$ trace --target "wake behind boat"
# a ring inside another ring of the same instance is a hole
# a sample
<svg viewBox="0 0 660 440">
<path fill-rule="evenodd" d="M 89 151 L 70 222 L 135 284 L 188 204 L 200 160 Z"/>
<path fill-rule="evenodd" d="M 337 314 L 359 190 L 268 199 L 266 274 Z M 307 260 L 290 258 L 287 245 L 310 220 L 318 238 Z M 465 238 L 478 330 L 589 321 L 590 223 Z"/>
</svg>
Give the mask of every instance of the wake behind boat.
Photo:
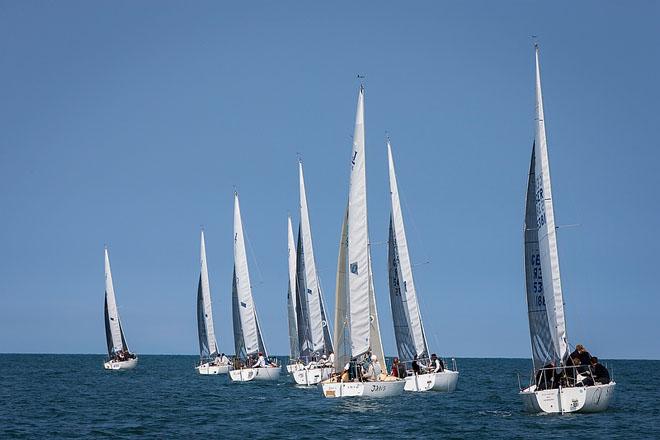
<svg viewBox="0 0 660 440">
<path fill-rule="evenodd" d="M 107 246 L 104 250 L 105 264 L 105 302 L 104 307 L 105 329 L 108 354 L 108 359 L 104 364 L 104 369 L 113 371 L 133 369 L 137 365 L 138 359 L 137 355 L 131 353 L 126 342 L 123 329 L 120 320 L 116 302 Z"/>
<path fill-rule="evenodd" d="M 536 70 L 536 130 L 531 159 L 526 199 L 525 227 L 524 231 L 525 253 L 526 293 L 534 372 L 528 387 L 520 390 L 525 410 L 532 412 L 559 413 L 605 411 L 613 395 L 616 383 L 611 379 L 608 371 L 580 345 L 576 346 L 576 351 L 569 355 L 557 245 L 556 231 L 544 118 L 538 44 L 535 48 Z"/>
<path fill-rule="evenodd" d="M 232 288 L 232 303 L 234 339 L 236 358 L 234 368 L 229 374 L 232 380 L 238 382 L 246 382 L 254 380 L 278 380 L 282 368 L 274 362 L 270 362 L 262 335 L 252 294 L 244 237 L 238 194 L 235 191 L 234 198 L 234 268 Z"/>
<path fill-rule="evenodd" d="M 350 397 L 359 396 L 384 397 L 400 395 L 403 391 L 405 383 L 402 379 L 387 375 L 384 353 L 381 341 L 373 281 L 369 244 L 367 214 L 364 115 L 364 89 L 361 85 L 359 91 L 351 157 L 351 166 L 348 203 L 344 215 L 340 242 L 336 282 L 335 321 L 335 331 L 334 340 L 336 344 L 335 363 L 335 370 L 343 372 L 321 383 L 324 397 Z M 369 361 L 369 365 L 365 372 L 364 365 Z"/>
<path fill-rule="evenodd" d="M 219 353 L 214 330 L 209 280 L 205 246 L 205 241 L 203 229 L 201 233 L 200 256 L 200 276 L 198 284 L 197 301 L 197 313 L 198 333 L 200 352 L 200 364 L 195 368 L 200 375 L 209 375 L 226 374 L 231 368 L 229 360 L 224 354 Z"/>
<path fill-rule="evenodd" d="M 389 228 L 388 255 L 390 298 L 396 341 L 399 358 L 395 359 L 392 374 L 405 378 L 405 391 L 436 391 L 453 392 L 456 387 L 459 375 L 454 362 L 453 370 L 446 367 L 442 359 L 429 352 L 416 291 L 402 213 L 391 145 L 388 139 L 387 148 L 389 169 L 391 204 L 391 211 Z M 405 367 L 410 362 L 411 370 Z"/>
<path fill-rule="evenodd" d="M 314 385 L 329 378 L 334 372 L 334 356 L 330 330 L 326 317 L 325 306 L 315 261 L 305 187 L 302 162 L 299 162 L 300 222 L 295 258 L 292 258 L 291 250 L 294 246 L 291 222 L 290 217 L 288 223 L 289 231 L 289 289 L 294 291 L 293 314 L 294 319 L 289 321 L 290 326 L 295 325 L 295 341 L 297 345 L 292 351 L 292 362 L 288 368 L 296 383 L 302 385 Z"/>
</svg>

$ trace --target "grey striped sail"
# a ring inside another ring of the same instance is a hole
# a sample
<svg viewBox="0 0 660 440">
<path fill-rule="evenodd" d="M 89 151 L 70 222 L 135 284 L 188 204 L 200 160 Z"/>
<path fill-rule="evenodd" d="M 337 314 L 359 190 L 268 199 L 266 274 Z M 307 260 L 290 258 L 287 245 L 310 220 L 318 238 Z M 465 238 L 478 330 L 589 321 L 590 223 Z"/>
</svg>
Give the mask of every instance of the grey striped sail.
<svg viewBox="0 0 660 440">
<path fill-rule="evenodd" d="M 249 356 L 262 352 L 267 358 L 267 353 L 260 329 L 255 305 L 253 300 L 244 237 L 238 194 L 235 192 L 234 201 L 234 269 L 232 287 L 232 306 L 235 353 L 237 357 L 244 359 Z"/>
<path fill-rule="evenodd" d="M 398 188 L 390 142 L 387 141 L 391 203 L 391 211 L 389 227 L 388 259 L 390 298 L 397 348 L 399 356 L 402 361 L 410 361 L 416 357 L 427 358 L 429 354 L 414 282 L 411 263 L 400 202 Z"/>
<path fill-rule="evenodd" d="M 384 363 L 384 355 L 380 334 L 373 281 L 368 233 L 367 210 L 366 177 L 364 116 L 364 88 L 361 86 L 359 91 L 352 150 L 350 160 L 351 166 L 348 204 L 342 228 L 337 273 L 335 331 L 335 340 L 337 344 L 337 352 L 335 358 L 335 368 L 340 371 L 347 359 L 360 357 L 370 352 Z"/>
<path fill-rule="evenodd" d="M 107 246 L 104 251 L 105 263 L 105 294 L 104 309 L 105 327 L 108 355 L 112 358 L 115 353 L 122 351 L 127 353 L 129 351 L 121 324 L 117 307 L 108 252 Z"/>
<path fill-rule="evenodd" d="M 526 287 L 533 361 L 536 369 L 542 367 L 552 360 L 558 365 L 564 362 L 568 354 L 568 348 L 563 299 L 560 275 L 554 212 L 544 117 L 539 58 L 539 50 L 537 45 L 536 50 L 536 123 L 535 138 L 531 159 L 526 200 L 525 229 L 524 233 L 525 243 L 525 259 Z"/>
<path fill-rule="evenodd" d="M 329 353 L 332 349 L 332 342 L 328 325 L 326 320 L 322 294 L 315 262 L 314 253 L 302 164 L 299 163 L 300 220 L 296 258 L 296 315 L 298 327 L 299 353 L 301 357 L 307 359 Z"/>
<path fill-rule="evenodd" d="M 197 301 L 197 316 L 200 357 L 202 361 L 212 359 L 218 356 L 218 349 L 214 331 L 208 271 L 206 256 L 204 230 L 201 233 L 200 258 L 200 275 L 198 284 Z"/>
<path fill-rule="evenodd" d="M 290 351 L 290 357 L 297 360 L 300 356 L 298 337 L 298 328 L 296 312 L 296 307 L 297 303 L 296 296 L 296 249 L 294 241 L 291 217 L 287 217 L 288 229 L 288 266 L 289 278 L 287 296 L 287 309 Z"/>
</svg>

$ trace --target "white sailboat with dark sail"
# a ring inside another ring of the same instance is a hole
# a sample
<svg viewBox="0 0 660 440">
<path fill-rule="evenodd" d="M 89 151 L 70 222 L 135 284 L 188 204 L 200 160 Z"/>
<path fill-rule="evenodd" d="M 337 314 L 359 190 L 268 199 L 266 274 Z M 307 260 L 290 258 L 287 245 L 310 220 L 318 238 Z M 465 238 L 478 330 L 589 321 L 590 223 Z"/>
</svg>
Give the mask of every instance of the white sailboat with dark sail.
<svg viewBox="0 0 660 440">
<path fill-rule="evenodd" d="M 270 361 L 259 324 L 256 307 L 253 300 L 240 208 L 238 194 L 234 193 L 234 268 L 232 288 L 232 303 L 235 355 L 240 365 L 229 373 L 232 381 L 243 382 L 255 380 L 275 380 L 279 378 L 281 367 Z"/>
<path fill-rule="evenodd" d="M 300 222 L 296 252 L 295 269 L 296 315 L 298 350 L 298 359 L 305 367 L 296 369 L 292 374 L 296 383 L 302 385 L 315 385 L 321 381 L 329 378 L 334 371 L 333 349 L 330 328 L 326 319 L 325 306 L 319 278 L 316 267 L 305 187 L 302 162 L 299 163 Z"/>
<path fill-rule="evenodd" d="M 429 351 L 413 276 L 412 267 L 404 225 L 391 146 L 388 139 L 387 146 L 391 202 L 391 211 L 389 227 L 388 256 L 390 299 L 398 354 L 401 365 L 410 365 L 416 360 L 421 369 L 418 375 L 410 369 L 405 379 L 405 391 L 435 391 L 454 392 L 460 375 L 453 364 L 453 370 L 447 367 L 444 362 Z"/>
<path fill-rule="evenodd" d="M 108 359 L 104 364 L 104 369 L 109 370 L 126 370 L 134 368 L 138 362 L 138 357 L 129 350 L 119 316 L 115 295 L 107 246 L 104 251 L 105 263 L 105 294 L 104 311 L 105 329 L 108 355 Z"/>
<path fill-rule="evenodd" d="M 214 330 L 210 288 L 206 255 L 204 231 L 201 232 L 200 256 L 200 274 L 197 292 L 197 313 L 198 333 L 200 353 L 200 362 L 196 369 L 200 375 L 209 375 L 225 374 L 231 369 L 229 359 L 223 354 L 219 353 Z"/>
<path fill-rule="evenodd" d="M 606 410 L 614 393 L 615 382 L 608 378 L 602 384 L 589 366 L 582 365 L 575 367 L 569 359 L 569 350 L 560 273 L 557 242 L 542 96 L 538 44 L 535 48 L 536 74 L 536 123 L 535 138 L 532 151 L 527 190 L 524 234 L 526 286 L 526 293 L 534 372 L 529 386 L 519 391 L 526 411 L 551 413 L 596 412 Z"/>
<path fill-rule="evenodd" d="M 404 390 L 405 381 L 387 374 L 376 305 L 368 235 L 364 117 L 364 89 L 362 85 L 359 90 L 351 157 L 351 166 L 348 202 L 344 216 L 340 241 L 336 283 L 334 342 L 336 346 L 335 361 L 335 370 L 342 373 L 322 382 L 323 396 L 332 398 L 362 396 L 383 397 L 400 395 Z M 371 373 L 371 380 L 366 380 L 362 373 L 362 362 L 372 358 Z M 374 367 L 380 365 L 380 372 Z"/>
</svg>

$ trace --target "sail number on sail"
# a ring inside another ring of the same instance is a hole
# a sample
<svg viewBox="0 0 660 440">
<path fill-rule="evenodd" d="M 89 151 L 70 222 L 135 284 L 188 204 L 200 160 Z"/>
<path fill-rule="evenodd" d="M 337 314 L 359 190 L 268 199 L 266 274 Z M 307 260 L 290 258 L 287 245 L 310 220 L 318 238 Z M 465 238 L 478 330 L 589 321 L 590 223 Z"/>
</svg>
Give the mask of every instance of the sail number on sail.
<svg viewBox="0 0 660 440">
<path fill-rule="evenodd" d="M 545 307 L 545 299 L 543 291 L 543 284 L 541 264 L 540 255 L 539 253 L 535 253 L 531 255 L 531 265 L 533 269 L 533 291 L 536 295 L 536 305 L 541 307 Z"/>
<path fill-rule="evenodd" d="M 538 176 L 536 180 L 536 195 L 535 199 L 536 203 L 537 223 L 537 228 L 539 229 L 546 224 L 545 211 L 545 203 L 543 191 L 543 186 L 542 177 Z"/>
</svg>

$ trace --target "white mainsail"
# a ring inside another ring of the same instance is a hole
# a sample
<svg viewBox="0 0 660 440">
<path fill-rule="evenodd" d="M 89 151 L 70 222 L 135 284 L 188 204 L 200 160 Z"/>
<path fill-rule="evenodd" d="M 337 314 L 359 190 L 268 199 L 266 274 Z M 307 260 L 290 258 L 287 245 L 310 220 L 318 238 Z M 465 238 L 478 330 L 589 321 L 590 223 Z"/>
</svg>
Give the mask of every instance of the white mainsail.
<svg viewBox="0 0 660 440">
<path fill-rule="evenodd" d="M 389 231 L 389 254 L 388 258 L 389 272 L 390 298 L 398 353 L 401 360 L 412 360 L 416 356 L 423 358 L 429 355 L 416 292 L 400 202 L 396 175 L 390 143 L 388 139 L 387 146 L 391 202 L 391 211 Z"/>
<path fill-rule="evenodd" d="M 206 255 L 204 231 L 202 229 L 201 234 L 200 257 L 200 276 L 198 285 L 197 306 L 198 331 L 200 350 L 200 357 L 203 359 L 212 358 L 218 355 L 217 341 L 215 337 L 213 320 L 208 271 Z"/>
<path fill-rule="evenodd" d="M 551 359 L 559 363 L 564 361 L 568 354 L 568 347 L 559 264 L 548 154 L 547 147 L 540 73 L 539 49 L 536 45 L 535 55 L 536 67 L 536 121 L 535 140 L 533 149 L 529 183 L 528 188 L 526 221 L 525 230 L 527 288 L 528 304 L 530 316 L 530 328 L 535 366 Z M 545 332 L 545 326 L 539 323 L 532 324 L 532 314 L 545 307 L 552 347 L 549 347 Z M 532 225 L 531 208 L 532 197 L 529 193 L 532 188 L 533 180 L 535 221 Z M 532 281 L 535 275 L 537 282 Z M 534 251 L 538 245 L 538 252 Z"/>
<path fill-rule="evenodd" d="M 289 279 L 287 297 L 287 306 L 288 322 L 290 349 L 290 355 L 292 359 L 298 359 L 300 355 L 299 351 L 298 330 L 296 315 L 296 250 L 292 227 L 291 217 L 288 215 L 288 263 Z"/>
<path fill-rule="evenodd" d="M 336 359 L 346 359 L 346 335 L 350 341 L 350 357 L 356 358 L 370 352 L 384 362 L 384 354 L 380 337 L 372 275 L 368 233 L 364 117 L 364 88 L 361 86 L 359 91 L 353 140 L 353 150 L 351 156 L 351 169 L 347 212 L 342 229 L 337 275 L 336 320 L 335 339 L 338 345 Z M 346 324 L 348 324 L 348 336 L 346 332 Z"/>
<path fill-rule="evenodd" d="M 244 237 L 238 194 L 235 192 L 234 201 L 234 265 L 232 303 L 234 331 L 234 339 L 236 356 L 243 357 L 262 352 L 267 356 L 259 326 L 252 294 Z"/>
<path fill-rule="evenodd" d="M 299 247 L 303 260 L 299 268 L 302 269 L 298 284 L 299 294 L 298 299 L 305 302 L 306 322 L 311 345 L 310 349 L 314 353 L 324 353 L 332 350 L 332 345 L 325 320 L 322 296 L 314 254 L 304 178 L 302 162 L 299 162 L 299 186 L 300 208 L 300 222 Z"/>
<path fill-rule="evenodd" d="M 337 350 L 335 354 L 335 371 L 342 371 L 344 366 L 351 358 L 350 331 L 350 322 L 348 298 L 348 274 L 347 270 L 348 242 L 348 206 L 347 206 L 343 217 L 339 248 L 336 278 L 335 307 L 334 339 Z"/>
<path fill-rule="evenodd" d="M 107 348 L 110 356 L 119 351 L 129 351 L 122 329 L 116 302 L 108 251 L 107 246 L 104 250 L 105 264 L 105 302 L 104 306 L 105 324 Z"/>
</svg>

